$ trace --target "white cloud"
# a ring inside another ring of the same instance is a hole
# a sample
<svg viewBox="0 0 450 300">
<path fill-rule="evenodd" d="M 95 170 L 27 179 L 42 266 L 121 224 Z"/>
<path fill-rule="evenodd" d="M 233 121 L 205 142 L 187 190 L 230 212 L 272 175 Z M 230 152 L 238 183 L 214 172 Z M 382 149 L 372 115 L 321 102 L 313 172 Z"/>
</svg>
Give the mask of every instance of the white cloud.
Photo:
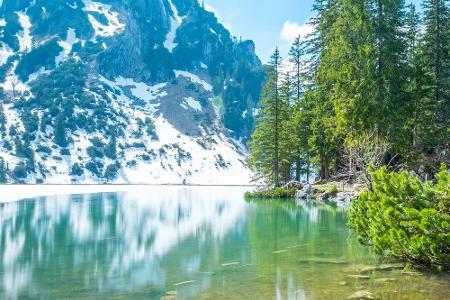
<svg viewBox="0 0 450 300">
<path fill-rule="evenodd" d="M 292 20 L 287 20 L 283 25 L 283 27 L 280 34 L 280 38 L 286 42 L 291 43 L 299 36 L 304 39 L 306 36 L 314 31 L 314 27 L 309 24 L 305 23 L 306 24 L 300 24 L 296 22 L 290 21 Z"/>
</svg>

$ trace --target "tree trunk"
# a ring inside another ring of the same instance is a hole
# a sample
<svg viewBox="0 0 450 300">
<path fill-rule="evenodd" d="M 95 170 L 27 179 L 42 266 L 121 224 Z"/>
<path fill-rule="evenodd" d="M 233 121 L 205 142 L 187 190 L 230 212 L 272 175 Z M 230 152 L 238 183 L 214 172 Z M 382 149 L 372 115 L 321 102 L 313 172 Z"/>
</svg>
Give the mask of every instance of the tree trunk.
<svg viewBox="0 0 450 300">
<path fill-rule="evenodd" d="M 324 180 L 328 180 L 330 178 L 329 165 L 328 160 L 326 158 L 322 158 L 321 161 L 321 179 Z"/>
<path fill-rule="evenodd" d="M 307 167 L 306 174 L 307 178 L 306 180 L 309 185 L 310 177 L 310 164 L 308 159 L 307 163 Z"/>
<path fill-rule="evenodd" d="M 296 164 L 296 173 L 295 177 L 296 181 L 298 181 L 299 182 L 301 178 L 301 164 L 300 166 L 301 162 L 300 157 L 297 157 Z"/>
</svg>

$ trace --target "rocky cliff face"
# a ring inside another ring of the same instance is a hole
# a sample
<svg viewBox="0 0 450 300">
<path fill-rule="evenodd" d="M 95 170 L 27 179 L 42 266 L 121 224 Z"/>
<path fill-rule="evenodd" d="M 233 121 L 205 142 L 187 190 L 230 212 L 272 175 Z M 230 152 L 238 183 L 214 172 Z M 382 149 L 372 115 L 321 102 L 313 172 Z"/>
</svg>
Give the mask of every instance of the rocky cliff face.
<svg viewBox="0 0 450 300">
<path fill-rule="evenodd" d="M 245 143 L 253 127 L 253 112 L 257 106 L 264 74 L 261 64 L 255 53 L 253 41 L 238 41 L 220 24 L 212 13 L 207 11 L 195 0 L 103 0 L 96 2 L 89 0 L 50 1 L 46 0 L 4 0 L 0 9 L 0 136 L 0 177 L 10 182 L 121 182 L 144 183 L 242 183 L 249 180 L 245 160 Z"/>
</svg>

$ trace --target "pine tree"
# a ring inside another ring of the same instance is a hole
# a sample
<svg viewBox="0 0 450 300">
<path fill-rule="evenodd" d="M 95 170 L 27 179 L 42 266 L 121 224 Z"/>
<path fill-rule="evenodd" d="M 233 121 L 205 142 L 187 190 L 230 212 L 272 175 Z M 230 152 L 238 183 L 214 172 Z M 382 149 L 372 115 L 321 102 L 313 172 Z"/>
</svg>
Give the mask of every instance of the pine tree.
<svg viewBox="0 0 450 300">
<path fill-rule="evenodd" d="M 6 116 L 5 116 L 3 107 L 0 103 L 0 135 L 5 135 L 6 133 Z"/>
<path fill-rule="evenodd" d="M 330 164 L 335 159 L 339 142 L 335 135 L 336 117 L 332 100 L 332 93 L 334 83 L 327 78 L 327 70 L 333 70 L 334 66 L 327 65 L 326 61 L 326 57 L 330 50 L 330 46 L 332 39 L 332 30 L 339 14 L 340 6 L 337 0 L 317 0 L 314 5 L 317 16 L 313 19 L 312 24 L 315 29 L 315 34 L 310 38 L 308 51 L 312 57 L 312 79 L 313 85 L 309 91 L 309 96 L 312 104 L 310 108 L 311 114 L 311 135 L 308 139 L 308 143 L 320 166 L 319 176 L 323 179 L 328 179 L 330 176 Z"/>
<path fill-rule="evenodd" d="M 448 133 L 450 114 L 450 16 L 448 0 L 425 0 L 423 5 L 424 9 L 424 14 L 425 32 L 423 38 L 423 45 L 422 50 L 424 66 L 428 81 L 426 85 L 427 92 L 427 96 L 433 111 L 432 117 L 429 121 L 433 128 L 434 133 L 430 137 L 435 137 L 429 142 L 430 146 L 436 145 L 441 145 L 443 149 L 448 148 L 449 142 Z"/>
<path fill-rule="evenodd" d="M 111 137 L 108 144 L 106 146 L 104 151 L 106 156 L 107 157 L 114 160 L 117 158 L 117 143 L 116 132 L 115 128 L 111 130 Z"/>
<path fill-rule="evenodd" d="M 404 133 L 396 139 L 399 146 L 401 155 L 408 160 L 413 160 L 423 152 L 425 148 L 425 138 L 431 134 L 429 120 L 432 113 L 432 109 L 429 105 L 430 101 L 427 101 L 425 88 L 426 82 L 426 75 L 421 53 L 422 45 L 421 46 L 420 30 L 422 24 L 418 13 L 414 4 L 410 3 L 407 7 L 406 22 L 406 34 L 407 50 L 405 56 L 408 70 L 407 75 L 407 84 L 406 91 L 409 102 L 405 110 L 401 113 L 405 115 L 405 120 L 403 126 Z"/>
<path fill-rule="evenodd" d="M 292 106 L 292 114 L 291 127 L 296 133 L 293 142 L 295 145 L 294 153 L 295 159 L 295 180 L 300 182 L 302 170 L 302 163 L 305 162 L 307 166 L 307 181 L 309 181 L 309 167 L 310 155 L 308 149 L 308 139 L 311 134 L 309 131 L 309 126 L 310 124 L 305 117 L 306 108 L 304 94 L 307 87 L 307 75 L 305 71 L 306 66 L 305 55 L 305 50 L 306 46 L 299 36 L 294 41 L 294 42 L 289 52 L 289 60 L 293 68 L 292 85 L 294 102 Z"/>
<path fill-rule="evenodd" d="M 394 151 L 398 151 L 396 143 L 402 133 L 402 125 L 405 121 L 404 109 L 408 104 L 408 98 L 405 92 L 408 75 L 408 70 L 405 61 L 405 53 L 407 53 L 407 38 L 404 31 L 405 25 L 405 7 L 404 0 L 376 0 L 371 3 L 373 31 L 374 40 L 371 42 L 374 46 L 376 69 L 374 76 L 376 83 L 376 98 L 378 102 L 378 110 L 379 114 L 371 119 L 377 122 L 372 126 L 377 132 L 388 136 L 389 140 L 394 147 Z"/>
<path fill-rule="evenodd" d="M 280 95 L 280 85 L 279 87 L 281 64 L 282 61 L 278 47 L 271 58 L 269 64 L 268 77 L 266 85 L 264 86 L 262 98 L 260 103 L 261 109 L 258 117 L 256 121 L 256 127 L 250 143 L 250 147 L 252 151 L 249 160 L 250 166 L 257 171 L 264 177 L 277 187 L 280 186 L 280 132 L 281 124 L 280 120 L 282 103 Z"/>
<path fill-rule="evenodd" d="M 0 159 L 0 184 L 2 184 L 6 183 L 7 178 L 6 177 L 7 170 L 4 159 L 1 156 Z"/>
<path fill-rule="evenodd" d="M 56 117 L 54 125 L 54 129 L 55 143 L 61 147 L 66 147 L 68 143 L 67 142 L 67 136 L 65 126 L 65 117 L 63 112 L 61 110 Z"/>
<path fill-rule="evenodd" d="M 296 140 L 296 133 L 292 125 L 292 111 L 290 103 L 293 97 L 292 88 L 292 79 L 289 72 L 287 72 L 281 81 L 280 86 L 280 112 L 279 116 L 280 124 L 279 142 L 280 154 L 279 152 L 280 160 L 280 174 L 283 182 L 289 182 L 291 179 L 291 170 L 294 159 L 295 149 L 298 144 Z"/>
</svg>

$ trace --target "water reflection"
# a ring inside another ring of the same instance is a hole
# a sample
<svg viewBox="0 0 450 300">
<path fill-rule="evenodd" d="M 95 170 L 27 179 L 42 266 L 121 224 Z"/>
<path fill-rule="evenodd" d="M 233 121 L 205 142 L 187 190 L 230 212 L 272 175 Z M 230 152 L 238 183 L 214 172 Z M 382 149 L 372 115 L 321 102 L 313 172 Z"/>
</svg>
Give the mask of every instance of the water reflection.
<svg viewBox="0 0 450 300">
<path fill-rule="evenodd" d="M 173 282 L 168 282 L 167 274 L 170 268 L 176 267 L 176 273 L 181 277 L 184 272 L 188 276 L 200 270 L 202 258 L 197 250 L 206 244 L 221 240 L 233 228 L 243 227 L 246 207 L 242 199 L 242 190 L 205 189 L 169 188 L 152 188 L 148 195 L 130 192 L 125 193 L 67 196 L 58 196 L 20 202 L 4 204 L 0 206 L 0 233 L 1 275 L 3 282 L 2 295 L 8 298 L 16 298 L 21 295 L 33 296 L 34 292 L 39 293 L 51 288 L 47 279 L 40 275 L 55 277 L 54 271 L 75 281 L 74 285 L 86 282 L 94 282 L 98 285 L 88 287 L 99 292 L 110 290 L 131 290 L 137 287 L 152 285 L 161 289 Z M 175 246 L 187 245 L 182 255 L 170 253 Z M 164 264 L 167 259 L 178 260 L 177 264 Z"/>
<path fill-rule="evenodd" d="M 378 263 L 378 258 L 356 242 L 346 226 L 346 211 L 309 202 L 293 203 L 271 202 L 245 202 L 242 196 L 245 188 L 212 188 L 152 187 L 145 191 L 86 195 L 48 197 L 0 205 L 0 299 L 36 298 L 106 298 L 114 296 L 137 299 L 161 299 L 165 297 L 181 299 L 327 299 L 346 298 L 361 283 L 348 281 L 344 287 L 338 283 L 346 279 L 345 269 L 356 264 Z M 415 279 L 396 278 L 398 284 L 390 290 L 409 285 L 414 291 L 426 286 L 429 290 L 427 297 L 433 300 L 433 291 L 440 291 L 439 298 L 446 295 L 442 280 L 424 277 Z M 375 281 L 371 281 L 373 291 L 384 291 Z M 410 300 L 417 294 L 406 293 Z"/>
</svg>

